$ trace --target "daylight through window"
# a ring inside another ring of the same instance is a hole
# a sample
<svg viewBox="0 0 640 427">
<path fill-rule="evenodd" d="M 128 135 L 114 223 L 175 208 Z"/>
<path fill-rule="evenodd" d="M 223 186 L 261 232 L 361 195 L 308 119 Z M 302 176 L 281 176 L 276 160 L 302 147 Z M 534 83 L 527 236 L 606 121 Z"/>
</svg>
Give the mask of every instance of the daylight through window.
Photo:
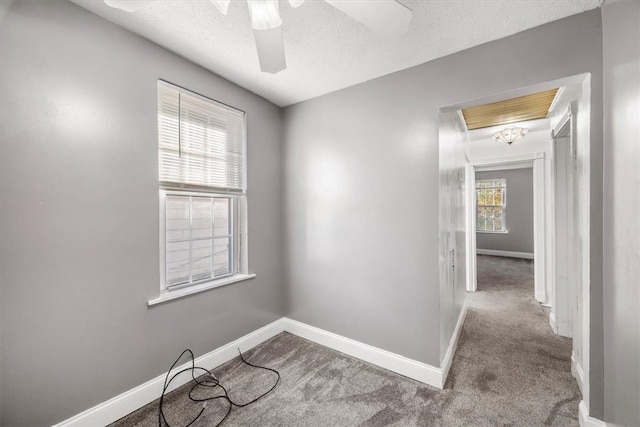
<svg viewBox="0 0 640 427">
<path fill-rule="evenodd" d="M 476 204 L 477 208 L 476 217 L 477 221 L 476 228 L 477 231 L 493 232 L 506 232 L 505 222 L 506 206 L 506 179 L 495 179 L 493 180 L 481 180 L 476 182 Z"/>
<path fill-rule="evenodd" d="M 160 196 L 161 286 L 163 290 L 220 279 L 240 272 L 242 251 L 241 224 L 246 215 L 243 211 L 246 178 L 245 121 L 244 113 L 173 85 L 158 81 L 158 145 Z"/>
</svg>

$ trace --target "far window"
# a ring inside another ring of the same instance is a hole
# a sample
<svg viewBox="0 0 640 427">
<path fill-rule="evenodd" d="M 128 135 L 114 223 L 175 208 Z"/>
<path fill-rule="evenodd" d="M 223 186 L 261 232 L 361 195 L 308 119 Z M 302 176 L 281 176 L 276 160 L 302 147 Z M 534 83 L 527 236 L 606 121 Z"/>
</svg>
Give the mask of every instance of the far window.
<svg viewBox="0 0 640 427">
<path fill-rule="evenodd" d="M 158 140 L 160 203 L 160 247 L 161 291 L 169 291 L 191 285 L 210 283 L 210 287 L 227 283 L 246 274 L 246 233 L 245 190 L 246 186 L 245 113 L 176 86 L 158 81 Z"/>
<path fill-rule="evenodd" d="M 489 232 L 506 232 L 505 220 L 506 218 L 506 179 L 494 179 L 492 180 L 480 180 L 476 182 L 476 218 L 477 222 L 476 227 L 476 231 Z"/>
</svg>

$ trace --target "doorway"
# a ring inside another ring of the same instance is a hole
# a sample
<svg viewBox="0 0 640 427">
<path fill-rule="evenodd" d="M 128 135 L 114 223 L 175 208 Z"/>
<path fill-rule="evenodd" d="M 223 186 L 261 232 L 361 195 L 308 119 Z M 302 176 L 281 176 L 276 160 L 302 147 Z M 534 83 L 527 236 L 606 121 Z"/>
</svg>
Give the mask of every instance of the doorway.
<svg viewBox="0 0 640 427">
<path fill-rule="evenodd" d="M 546 211 L 544 153 L 531 153 L 526 154 L 469 162 L 467 166 L 467 205 L 470 209 L 467 209 L 467 269 L 468 273 L 467 282 L 467 292 L 477 292 L 477 245 L 476 230 L 477 218 L 475 194 L 476 182 L 476 173 L 480 171 L 507 169 L 533 168 L 533 244 L 534 274 L 534 295 L 536 300 L 541 303 L 545 303 L 547 299 L 545 269 L 547 254 L 547 248 L 545 242 L 545 215 Z"/>
<path fill-rule="evenodd" d="M 475 187 L 475 172 L 486 167 L 500 167 L 527 164 L 534 167 L 534 235 L 535 300 L 549 308 L 549 323 L 556 334 L 569 337 L 573 339 L 572 372 L 578 383 L 585 401 L 589 401 L 590 282 L 590 213 L 589 209 L 590 157 L 590 75 L 580 75 L 564 79 L 447 107 L 446 111 L 457 111 L 553 87 L 559 87 L 560 91 L 549 112 L 547 126 L 544 134 L 545 148 L 524 152 L 525 145 L 515 143 L 509 146 L 511 155 L 496 155 L 502 148 L 491 140 L 489 130 L 485 136 L 486 144 L 474 152 L 474 144 L 468 144 L 467 161 L 464 180 L 466 213 L 465 217 L 467 292 L 477 291 Z M 475 154 L 486 149 L 486 158 L 479 159 Z"/>
</svg>

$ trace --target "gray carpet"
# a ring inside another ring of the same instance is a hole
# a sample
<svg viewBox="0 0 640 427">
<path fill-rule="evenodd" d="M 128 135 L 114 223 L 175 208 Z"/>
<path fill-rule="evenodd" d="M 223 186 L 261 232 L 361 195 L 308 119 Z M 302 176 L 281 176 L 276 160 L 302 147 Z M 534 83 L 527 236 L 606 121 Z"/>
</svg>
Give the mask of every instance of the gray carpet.
<svg viewBox="0 0 640 427">
<path fill-rule="evenodd" d="M 233 409 L 223 426 L 528 426 L 576 426 L 580 393 L 570 371 L 571 341 L 554 335 L 550 329 L 546 315 L 533 297 L 533 267 L 531 261 L 481 256 L 478 263 L 479 291 L 471 296 L 470 307 L 445 389 L 438 390 L 284 332 L 246 353 L 249 362 L 278 369 L 283 377 L 273 392 L 249 407 Z M 275 375 L 248 367 L 237 358 L 213 371 L 237 402 L 248 401 L 270 387 Z M 171 426 L 185 426 L 200 410 L 202 404 L 192 404 L 185 395 L 188 389 L 183 386 L 166 398 L 165 412 Z M 157 401 L 117 421 L 111 426 L 158 426 Z M 226 403 L 212 401 L 194 426 L 213 426 L 225 413 Z M 196 395 L 207 396 L 205 389 Z"/>
</svg>

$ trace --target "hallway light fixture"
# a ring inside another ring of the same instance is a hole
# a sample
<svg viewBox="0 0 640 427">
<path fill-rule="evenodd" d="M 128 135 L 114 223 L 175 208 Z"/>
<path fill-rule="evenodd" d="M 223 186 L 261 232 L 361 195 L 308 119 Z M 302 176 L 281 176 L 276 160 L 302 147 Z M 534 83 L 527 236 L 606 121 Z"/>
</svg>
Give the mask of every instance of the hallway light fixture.
<svg viewBox="0 0 640 427">
<path fill-rule="evenodd" d="M 492 136 L 495 141 L 500 142 L 505 142 L 509 144 L 509 145 L 524 138 L 524 137 L 529 131 L 525 128 L 515 127 L 513 128 L 506 128 L 493 134 Z"/>
</svg>

